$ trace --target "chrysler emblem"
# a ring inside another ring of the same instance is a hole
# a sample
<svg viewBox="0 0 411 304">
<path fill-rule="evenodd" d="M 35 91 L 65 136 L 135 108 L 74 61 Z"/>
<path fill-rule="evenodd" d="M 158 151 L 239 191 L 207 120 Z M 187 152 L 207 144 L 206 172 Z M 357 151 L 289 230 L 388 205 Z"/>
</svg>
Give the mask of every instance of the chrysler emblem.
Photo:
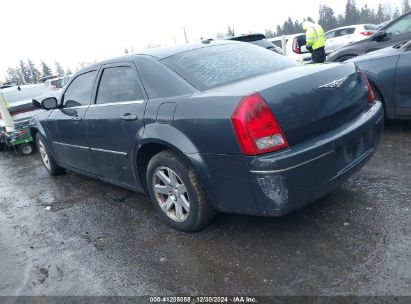
<svg viewBox="0 0 411 304">
<path fill-rule="evenodd" d="M 322 88 L 335 88 L 337 89 L 341 87 L 348 77 L 344 77 L 344 78 L 332 81 L 332 82 L 325 84 L 321 86 L 319 86 L 320 90 Z"/>
</svg>

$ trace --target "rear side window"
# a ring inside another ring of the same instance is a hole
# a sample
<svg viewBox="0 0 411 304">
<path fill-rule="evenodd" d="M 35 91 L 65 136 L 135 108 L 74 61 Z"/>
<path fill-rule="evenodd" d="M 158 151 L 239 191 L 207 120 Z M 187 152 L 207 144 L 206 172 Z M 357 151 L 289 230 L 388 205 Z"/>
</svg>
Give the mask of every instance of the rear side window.
<svg viewBox="0 0 411 304">
<path fill-rule="evenodd" d="M 64 98 L 63 103 L 66 108 L 74 107 L 78 106 L 87 105 L 89 104 L 93 88 L 94 82 L 96 75 L 96 71 L 91 71 L 78 76 L 72 81 L 67 89 L 64 94 Z"/>
<path fill-rule="evenodd" d="M 246 43 L 219 45 L 200 48 L 170 56 L 162 60 L 163 62 L 189 82 L 199 89 L 206 89 L 263 74 L 278 71 L 286 68 L 300 65 L 299 63 L 269 50 Z"/>
<path fill-rule="evenodd" d="M 343 36 L 353 34 L 355 32 L 355 28 L 351 27 L 352 28 L 347 28 L 341 29 L 339 30 L 337 35 L 335 36 Z"/>
<path fill-rule="evenodd" d="M 99 104 L 119 102 L 140 100 L 145 99 L 139 85 L 137 72 L 135 68 L 130 66 L 122 66 L 120 67 L 116 67 L 104 68 L 99 85 L 96 102 Z"/>
</svg>

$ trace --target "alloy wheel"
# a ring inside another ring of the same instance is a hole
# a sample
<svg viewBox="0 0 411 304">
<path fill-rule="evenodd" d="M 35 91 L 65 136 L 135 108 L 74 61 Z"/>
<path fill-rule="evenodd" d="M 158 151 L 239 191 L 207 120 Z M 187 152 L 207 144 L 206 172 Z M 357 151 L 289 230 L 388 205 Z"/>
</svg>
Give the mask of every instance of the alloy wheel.
<svg viewBox="0 0 411 304">
<path fill-rule="evenodd" d="M 165 214 L 174 221 L 181 222 L 185 221 L 188 218 L 190 210 L 190 202 L 187 190 L 182 180 L 172 169 L 165 167 L 161 167 L 156 169 L 153 175 L 153 189 L 157 202 Z"/>
<path fill-rule="evenodd" d="M 43 143 L 42 140 L 39 140 L 39 151 L 43 162 L 47 169 L 50 170 L 50 161 L 47 152 Z"/>
</svg>

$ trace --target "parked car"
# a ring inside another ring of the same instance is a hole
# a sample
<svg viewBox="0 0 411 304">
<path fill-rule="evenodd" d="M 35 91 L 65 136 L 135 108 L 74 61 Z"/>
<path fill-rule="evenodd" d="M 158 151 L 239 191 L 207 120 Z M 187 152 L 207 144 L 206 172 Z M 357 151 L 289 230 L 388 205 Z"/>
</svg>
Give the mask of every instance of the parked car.
<svg viewBox="0 0 411 304">
<path fill-rule="evenodd" d="M 387 24 L 368 38 L 348 45 L 337 50 L 327 56 L 327 61 L 332 62 L 341 62 L 351 58 L 387 47 L 396 45 L 400 43 L 411 39 L 411 10 L 397 18 Z"/>
<path fill-rule="evenodd" d="M 32 99 L 45 94 L 49 92 L 50 90 L 42 84 L 33 84 L 29 85 L 14 86 L 7 88 L 1 90 L 9 105 L 8 109 L 15 123 L 19 124 L 27 124 L 32 116 L 38 113 L 39 109 L 34 106 L 32 102 Z M 0 127 L 2 127 L 2 122 L 0 116 Z"/>
<path fill-rule="evenodd" d="M 32 99 L 44 94 L 50 90 L 42 84 L 35 84 L 31 85 L 14 86 L 8 87 L 1 89 L 1 91 L 6 100 L 8 104 L 8 109 L 16 127 L 16 128 L 20 128 L 26 126 L 29 122 L 32 117 L 36 114 L 43 111 L 33 105 Z M 5 147 L 4 123 L 0 114 L 0 151 L 3 151 Z"/>
<path fill-rule="evenodd" d="M 11 81 L 12 82 L 8 82 L 2 83 L 0 85 L 0 89 L 3 89 L 15 86 L 17 86 L 15 82 Z"/>
<path fill-rule="evenodd" d="M 52 90 L 57 90 L 62 88 L 67 85 L 70 80 L 72 76 L 73 75 L 65 75 L 62 77 L 54 78 L 52 79 L 48 79 L 43 83 L 47 86 Z"/>
<path fill-rule="evenodd" d="M 390 119 L 411 119 L 411 88 L 410 84 L 411 74 L 411 41 L 400 44 L 357 57 L 353 58 L 347 61 L 354 62 L 366 73 L 373 88 L 374 93 L 377 97 L 377 99 L 382 101 L 385 109 L 386 117 Z"/>
<path fill-rule="evenodd" d="M 268 40 L 266 39 L 265 35 L 261 34 L 249 34 L 247 35 L 243 35 L 228 37 L 224 39 L 234 41 L 246 42 L 265 48 L 273 51 L 279 54 L 282 54 L 282 48 L 275 45 Z"/>
<path fill-rule="evenodd" d="M 286 35 L 286 52 L 282 53 L 291 58 L 299 62 L 304 63 L 311 63 L 312 61 L 311 53 L 307 50 L 306 45 L 306 40 L 305 33 L 299 33 L 291 35 Z M 282 46 L 282 37 L 276 37 L 268 40 L 277 46 Z"/>
<path fill-rule="evenodd" d="M 375 33 L 378 29 L 377 25 L 371 24 L 360 24 L 358 25 L 354 25 L 337 28 L 329 31 L 325 33 L 326 41 L 325 49 L 326 55 L 344 46 L 357 41 L 360 41 Z"/>
<path fill-rule="evenodd" d="M 164 220 L 175 228 L 185 231 L 195 231 L 205 226 L 211 219 L 215 210 L 253 215 L 278 216 L 288 213 L 314 201 L 331 191 L 364 165 L 376 150 L 383 127 L 383 109 L 381 103 L 375 100 L 365 74 L 359 72 L 353 63 L 316 65 L 307 66 L 251 44 L 226 41 L 211 42 L 148 50 L 95 64 L 77 73 L 64 91 L 60 99 L 48 98 L 41 102 L 43 108 L 49 111 L 35 116 L 31 122 L 31 133 L 36 139 L 43 163 L 50 175 L 64 173 L 66 168 L 101 180 L 149 194 L 154 204 Z"/>
</svg>

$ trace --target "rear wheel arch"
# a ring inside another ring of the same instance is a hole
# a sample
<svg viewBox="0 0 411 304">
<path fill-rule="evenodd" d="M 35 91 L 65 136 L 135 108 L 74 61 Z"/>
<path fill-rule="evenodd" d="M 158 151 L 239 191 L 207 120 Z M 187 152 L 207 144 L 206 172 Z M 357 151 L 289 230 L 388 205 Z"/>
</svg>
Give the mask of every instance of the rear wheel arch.
<svg viewBox="0 0 411 304">
<path fill-rule="evenodd" d="M 207 170 L 203 160 L 199 154 L 188 154 L 184 153 L 181 149 L 174 145 L 168 142 L 156 139 L 156 140 L 147 141 L 140 146 L 135 156 L 135 165 L 136 175 L 138 175 L 139 180 L 143 189 L 147 192 L 146 175 L 149 161 L 156 155 L 161 152 L 166 150 L 170 150 L 178 154 L 193 167 L 197 174 L 203 187 L 207 184 L 207 180 L 205 177 L 207 174 Z"/>
<path fill-rule="evenodd" d="M 380 85 L 373 75 L 371 75 L 368 73 L 366 73 L 370 83 L 376 99 L 380 101 L 382 103 L 384 110 L 384 115 L 386 118 L 388 114 L 389 117 L 387 110 L 390 111 L 390 109 L 387 109 L 388 105 L 387 104 L 387 100 L 383 92 L 382 86 Z"/>
</svg>

